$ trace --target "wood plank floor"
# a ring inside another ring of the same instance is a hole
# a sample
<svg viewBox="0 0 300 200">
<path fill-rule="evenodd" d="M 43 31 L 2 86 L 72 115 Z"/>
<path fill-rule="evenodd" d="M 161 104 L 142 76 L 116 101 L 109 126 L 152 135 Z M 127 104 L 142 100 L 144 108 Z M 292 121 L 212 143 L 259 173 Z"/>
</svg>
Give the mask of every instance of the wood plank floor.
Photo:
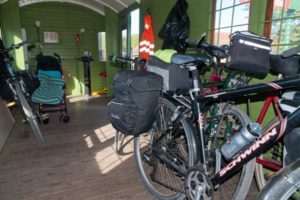
<svg viewBox="0 0 300 200">
<path fill-rule="evenodd" d="M 41 126 L 48 144 L 48 149 L 43 149 L 38 146 L 29 128 L 26 124 L 22 124 L 17 110 L 13 110 L 13 114 L 17 122 L 3 150 L 0 154 L 0 200 L 82 200 L 125 199 L 145 200 L 153 198 L 145 189 L 137 174 L 133 153 L 132 143 L 129 142 L 121 156 L 114 152 L 113 144 L 114 136 L 114 130 L 108 122 L 106 111 L 106 105 L 110 99 L 103 97 L 98 97 L 87 101 L 83 100 L 69 104 L 69 114 L 72 120 L 67 124 L 59 123 L 59 114 L 52 113 L 49 124 Z M 253 186 L 248 199 L 254 199 L 256 192 Z"/>
</svg>

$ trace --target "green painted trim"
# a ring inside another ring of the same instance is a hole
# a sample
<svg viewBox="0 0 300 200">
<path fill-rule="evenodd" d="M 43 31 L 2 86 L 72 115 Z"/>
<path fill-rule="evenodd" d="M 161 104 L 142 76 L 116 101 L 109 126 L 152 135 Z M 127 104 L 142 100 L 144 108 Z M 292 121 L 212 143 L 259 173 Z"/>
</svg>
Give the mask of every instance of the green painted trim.
<svg viewBox="0 0 300 200">
<path fill-rule="evenodd" d="M 251 8 L 249 22 L 249 30 L 260 35 L 263 35 L 264 31 L 264 24 L 266 15 L 267 7 L 267 0 L 252 0 L 251 3 Z"/>
<path fill-rule="evenodd" d="M 119 15 L 109 8 L 105 6 L 105 20 L 106 40 L 107 56 L 108 56 L 113 55 L 118 55 L 118 54 L 120 47 L 120 20 Z M 106 81 L 108 88 L 108 96 L 111 97 L 113 96 L 113 91 L 111 87 L 111 84 L 113 79 L 115 75 L 120 69 L 112 63 L 109 61 L 108 57 L 107 57 L 106 66 L 107 76 L 108 74 Z"/>
</svg>

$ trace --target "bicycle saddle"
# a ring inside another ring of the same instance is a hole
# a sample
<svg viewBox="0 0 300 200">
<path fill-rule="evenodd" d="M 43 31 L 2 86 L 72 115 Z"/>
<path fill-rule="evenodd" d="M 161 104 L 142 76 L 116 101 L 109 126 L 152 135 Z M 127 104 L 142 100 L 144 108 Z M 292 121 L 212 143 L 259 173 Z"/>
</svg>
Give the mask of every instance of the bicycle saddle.
<svg viewBox="0 0 300 200">
<path fill-rule="evenodd" d="M 181 65 L 192 63 L 199 64 L 209 64 L 211 61 L 209 57 L 208 56 L 200 55 L 191 55 L 179 54 L 175 53 L 171 58 L 171 62 L 174 64 Z"/>
</svg>

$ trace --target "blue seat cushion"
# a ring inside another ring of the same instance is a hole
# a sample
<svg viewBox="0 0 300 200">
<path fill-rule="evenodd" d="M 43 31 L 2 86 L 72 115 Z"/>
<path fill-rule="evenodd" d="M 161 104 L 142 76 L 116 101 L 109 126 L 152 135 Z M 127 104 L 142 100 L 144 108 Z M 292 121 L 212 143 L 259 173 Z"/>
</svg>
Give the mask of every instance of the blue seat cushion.
<svg viewBox="0 0 300 200">
<path fill-rule="evenodd" d="M 63 86 L 64 88 L 65 83 L 64 79 L 60 78 L 53 77 L 49 77 L 44 75 L 40 75 L 39 77 L 40 85 L 33 93 L 31 98 L 33 102 L 43 104 L 48 104 L 52 105 L 59 104 L 62 100 L 64 95 L 64 91 Z"/>
</svg>

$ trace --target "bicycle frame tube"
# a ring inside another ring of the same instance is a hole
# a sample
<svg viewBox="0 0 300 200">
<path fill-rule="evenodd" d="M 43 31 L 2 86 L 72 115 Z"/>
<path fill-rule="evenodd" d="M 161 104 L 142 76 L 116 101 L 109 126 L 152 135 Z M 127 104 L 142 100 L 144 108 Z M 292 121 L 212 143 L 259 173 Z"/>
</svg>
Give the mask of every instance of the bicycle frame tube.
<svg viewBox="0 0 300 200">
<path fill-rule="evenodd" d="M 194 101 L 194 108 L 197 119 L 198 124 L 197 128 L 197 132 L 199 136 L 200 142 L 199 146 L 201 150 L 200 157 L 200 161 L 204 166 L 205 169 L 206 167 L 206 163 L 207 163 L 206 159 L 204 141 L 203 118 L 201 110 L 201 102 L 199 101 Z M 194 94 L 194 98 L 196 99 L 200 98 L 202 85 L 199 79 L 199 73 L 196 66 L 190 66 L 189 69 L 191 72 L 192 73 L 193 87 L 192 93 Z"/>
<path fill-rule="evenodd" d="M 245 150 L 236 157 L 228 164 L 217 173 L 212 179 L 212 184 L 215 186 L 225 181 L 229 177 L 232 175 L 240 168 L 246 163 L 252 159 L 258 156 L 266 150 L 267 150 L 272 147 L 274 143 L 278 140 L 285 134 L 289 134 L 289 132 L 300 124 L 300 107 L 298 107 L 297 110 L 285 118 L 275 127 Z"/>
<path fill-rule="evenodd" d="M 275 113 L 279 120 L 283 117 L 282 116 L 280 110 L 278 106 L 278 102 L 279 98 L 276 96 L 269 96 L 271 97 L 267 97 L 266 102 L 265 100 L 264 105 L 256 121 L 257 123 L 262 124 L 262 123 L 269 108 L 271 104 L 272 103 L 274 110 Z"/>
<path fill-rule="evenodd" d="M 293 88 L 297 88 L 300 84 L 300 75 L 296 75 L 296 76 L 289 78 L 284 79 L 271 82 L 263 83 L 258 85 L 241 87 L 236 89 L 224 90 L 220 92 L 203 96 L 199 97 L 197 101 L 204 102 L 208 102 L 215 101 L 217 102 L 227 100 L 232 100 L 243 97 L 249 97 L 257 95 L 261 93 L 272 92 L 276 91 L 289 89 Z"/>
</svg>

